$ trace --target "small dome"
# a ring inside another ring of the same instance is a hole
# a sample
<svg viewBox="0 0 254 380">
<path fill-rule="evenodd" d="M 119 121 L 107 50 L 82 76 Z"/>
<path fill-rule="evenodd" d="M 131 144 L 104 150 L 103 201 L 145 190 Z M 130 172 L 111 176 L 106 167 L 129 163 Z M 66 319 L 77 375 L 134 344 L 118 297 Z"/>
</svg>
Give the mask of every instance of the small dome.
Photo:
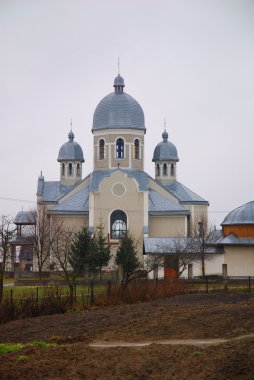
<svg viewBox="0 0 254 380">
<path fill-rule="evenodd" d="M 254 224 L 254 201 L 251 201 L 235 209 L 228 214 L 225 218 L 221 225 L 228 225 L 249 224 Z"/>
<path fill-rule="evenodd" d="M 157 161 L 179 161 L 177 150 L 175 146 L 175 145 L 168 141 L 168 134 L 165 130 L 162 135 L 163 141 L 158 144 L 155 148 L 152 161 L 154 162 Z"/>
<path fill-rule="evenodd" d="M 111 93 L 103 98 L 96 107 L 93 118 L 93 124 L 92 131 L 110 129 L 136 129 L 145 131 L 144 118 L 144 114 L 142 109 L 138 102 L 133 98 L 129 95 L 123 92 L 124 80 L 119 74 L 114 81 L 115 92 Z"/>
<path fill-rule="evenodd" d="M 35 224 L 36 218 L 36 212 L 34 211 L 20 211 L 15 217 L 14 222 L 16 225 L 21 224 L 31 225 Z"/>
<path fill-rule="evenodd" d="M 115 78 L 114 83 L 114 87 L 118 86 L 125 87 L 124 81 L 123 77 L 122 77 L 118 74 L 119 75 Z"/>
<path fill-rule="evenodd" d="M 74 141 L 74 134 L 71 130 L 68 135 L 69 141 L 62 145 L 59 151 L 58 158 L 59 163 L 61 161 L 79 161 L 84 162 L 83 153 L 82 149 L 78 143 Z"/>
</svg>

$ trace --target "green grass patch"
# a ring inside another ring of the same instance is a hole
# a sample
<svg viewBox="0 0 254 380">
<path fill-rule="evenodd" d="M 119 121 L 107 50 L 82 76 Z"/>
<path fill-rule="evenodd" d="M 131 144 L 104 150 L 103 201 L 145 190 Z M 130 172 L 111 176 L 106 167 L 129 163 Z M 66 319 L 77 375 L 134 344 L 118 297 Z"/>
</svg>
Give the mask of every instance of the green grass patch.
<svg viewBox="0 0 254 380">
<path fill-rule="evenodd" d="M 37 291 L 38 293 L 38 298 L 42 297 L 46 293 L 50 293 L 54 292 L 55 294 L 59 291 L 59 294 L 65 295 L 69 293 L 69 287 L 65 285 L 58 286 L 12 286 L 4 287 L 4 297 L 10 297 L 12 289 L 13 298 L 21 297 L 25 297 L 30 296 L 37 297 Z M 91 290 L 90 286 L 76 285 L 76 295 L 80 297 L 85 294 L 90 294 Z M 105 291 L 105 285 L 95 285 L 94 288 L 94 293 L 97 294 Z"/>
<path fill-rule="evenodd" d="M 25 344 L 18 343 L 12 344 L 14 343 L 0 343 L 0 354 L 4 354 L 7 353 L 14 352 L 18 351 L 25 347 Z"/>
<path fill-rule="evenodd" d="M 53 343 L 49 343 L 42 341 L 34 341 L 30 343 L 0 343 L 0 354 L 5 354 L 7 353 L 20 351 L 22 349 L 28 347 L 37 347 L 43 349 L 44 349 L 57 346 L 57 345 Z"/>
<path fill-rule="evenodd" d="M 19 355 L 18 357 L 17 355 L 16 361 L 20 362 L 24 361 L 29 360 L 29 356 L 27 355 Z"/>
</svg>

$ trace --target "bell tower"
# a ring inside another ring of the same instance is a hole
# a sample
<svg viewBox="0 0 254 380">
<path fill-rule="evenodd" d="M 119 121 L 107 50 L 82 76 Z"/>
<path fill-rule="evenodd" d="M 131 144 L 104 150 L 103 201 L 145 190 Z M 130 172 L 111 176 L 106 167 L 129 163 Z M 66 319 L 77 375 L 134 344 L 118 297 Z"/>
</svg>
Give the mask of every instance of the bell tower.
<svg viewBox="0 0 254 380">
<path fill-rule="evenodd" d="M 58 158 L 57 160 L 60 164 L 60 183 L 66 186 L 70 186 L 74 185 L 78 183 L 82 180 L 82 163 L 84 162 L 83 153 L 82 149 L 78 143 L 74 141 L 74 134 L 71 129 L 68 135 L 69 141 L 62 145 L 59 151 Z"/>
</svg>

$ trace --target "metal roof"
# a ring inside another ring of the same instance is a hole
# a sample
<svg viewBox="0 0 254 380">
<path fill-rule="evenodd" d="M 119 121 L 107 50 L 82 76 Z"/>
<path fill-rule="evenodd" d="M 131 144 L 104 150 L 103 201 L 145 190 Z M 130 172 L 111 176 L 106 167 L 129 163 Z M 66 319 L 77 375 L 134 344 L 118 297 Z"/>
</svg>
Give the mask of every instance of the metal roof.
<svg viewBox="0 0 254 380">
<path fill-rule="evenodd" d="M 59 163 L 61 161 L 69 161 L 67 160 L 73 161 L 77 161 L 84 162 L 83 152 L 81 147 L 78 143 L 74 141 L 74 134 L 71 130 L 68 135 L 69 141 L 62 145 L 59 151 L 58 158 Z"/>
<path fill-rule="evenodd" d="M 189 250 L 192 242 L 192 238 L 186 237 L 161 237 L 157 238 L 153 237 L 153 238 L 147 237 L 149 238 L 144 238 L 144 246 L 145 254 L 159 254 L 166 255 L 175 254 L 176 250 L 180 250 L 184 251 L 184 249 Z M 206 254 L 223 254 L 224 252 L 222 245 L 211 245 L 209 244 L 206 249 Z"/>
<path fill-rule="evenodd" d="M 168 134 L 165 130 L 162 135 L 163 141 L 158 144 L 155 148 L 152 161 L 154 162 L 157 161 L 179 161 L 177 150 L 174 144 L 168 141 Z"/>
<path fill-rule="evenodd" d="M 144 238 L 144 245 L 145 253 L 148 254 L 156 253 L 167 254 L 174 253 L 174 247 L 178 246 L 179 248 L 179 244 L 183 249 L 186 245 L 187 240 L 188 242 L 188 237 L 161 237 L 159 238 Z"/>
<path fill-rule="evenodd" d="M 99 191 L 99 188 L 101 183 L 105 177 L 108 177 L 112 175 L 112 173 L 118 170 L 124 173 L 129 177 L 135 178 L 139 185 L 139 190 L 142 191 L 146 191 L 148 190 L 148 186 L 147 179 L 148 181 L 148 176 L 145 172 L 136 170 L 132 170 L 124 169 L 118 168 L 120 169 L 113 169 L 97 171 L 92 172 L 90 175 L 91 180 L 90 181 L 89 190 L 95 192 Z"/>
<path fill-rule="evenodd" d="M 225 218 L 221 224 L 222 225 L 228 225 L 249 224 L 254 224 L 254 201 L 251 201 L 235 209 L 228 214 Z"/>
<path fill-rule="evenodd" d="M 35 224 L 36 220 L 36 212 L 34 211 L 20 211 L 15 217 L 14 222 L 16 225 L 20 224 L 31 225 Z"/>
<path fill-rule="evenodd" d="M 222 239 L 220 243 L 224 245 L 254 245 L 254 238 L 239 238 L 232 234 L 229 235 L 223 239 Z"/>
<path fill-rule="evenodd" d="M 67 186 L 61 185 L 59 181 L 43 181 L 43 186 L 42 193 L 40 194 L 42 197 L 42 202 L 55 202 L 65 194 L 66 194 L 72 190 L 75 186 Z M 39 179 L 38 183 L 41 180 Z"/>
<path fill-rule="evenodd" d="M 42 199 L 41 201 L 47 203 L 59 203 L 51 210 L 60 211 L 79 212 L 88 212 L 88 209 L 84 208 L 84 203 L 81 203 L 89 196 L 89 192 L 98 192 L 100 189 L 100 185 L 104 179 L 104 178 L 109 177 L 118 170 L 137 181 L 138 185 L 139 191 L 145 191 L 149 192 L 149 215 L 189 215 L 190 211 L 183 206 L 184 202 L 189 203 L 207 204 L 209 203 L 178 182 L 176 182 L 168 186 L 164 187 L 157 181 L 154 181 L 148 174 L 143 171 L 123 169 L 115 169 L 96 171 L 92 172 L 86 179 L 90 179 L 89 184 L 84 191 L 80 190 L 76 195 L 71 197 L 69 202 L 66 198 L 65 202 L 61 202 L 61 198 L 71 192 L 77 185 L 71 186 L 62 186 L 59 181 L 44 181 L 44 179 L 40 177 L 38 181 L 40 189 L 40 193 L 37 195 L 41 195 Z M 175 202 L 151 188 L 149 189 L 148 180 L 152 180 L 166 190 L 177 199 Z"/>
<path fill-rule="evenodd" d="M 65 199 L 54 207 L 49 210 L 49 213 L 58 214 L 87 214 L 89 210 L 89 191 L 88 186 L 86 186 L 79 191 L 73 195 Z"/>
<path fill-rule="evenodd" d="M 137 129 L 145 131 L 144 118 L 144 114 L 142 109 L 138 102 L 134 98 L 127 94 L 123 92 L 124 83 L 123 78 L 119 76 L 120 77 L 116 77 L 114 84 L 115 90 L 116 91 L 109 94 L 102 99 L 97 106 L 94 113 L 93 120 L 93 124 L 92 131 L 110 129 Z"/>
<path fill-rule="evenodd" d="M 170 200 L 166 197 L 153 190 L 152 191 L 150 188 L 148 198 L 149 196 L 149 215 L 189 215 L 190 211 L 181 206 L 179 203 L 174 202 Z"/>
<path fill-rule="evenodd" d="M 183 203 L 202 204 L 208 205 L 210 203 L 192 191 L 185 186 L 181 183 L 177 181 L 176 181 L 172 183 L 167 185 L 164 185 L 165 188 L 181 202 Z"/>
</svg>

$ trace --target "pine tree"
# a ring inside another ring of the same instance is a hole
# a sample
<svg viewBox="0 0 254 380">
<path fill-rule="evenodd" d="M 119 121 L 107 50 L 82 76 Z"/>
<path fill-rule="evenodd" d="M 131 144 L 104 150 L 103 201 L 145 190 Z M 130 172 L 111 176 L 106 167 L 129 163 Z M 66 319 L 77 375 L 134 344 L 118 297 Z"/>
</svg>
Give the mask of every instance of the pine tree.
<svg viewBox="0 0 254 380">
<path fill-rule="evenodd" d="M 126 235 L 121 238 L 119 246 L 116 255 L 115 261 L 117 265 L 122 266 L 123 276 L 123 280 L 126 287 L 129 282 L 130 282 L 132 276 L 136 270 L 140 268 L 140 264 L 139 260 L 137 256 L 137 250 L 135 240 L 132 234 L 128 232 L 127 231 Z"/>
</svg>

